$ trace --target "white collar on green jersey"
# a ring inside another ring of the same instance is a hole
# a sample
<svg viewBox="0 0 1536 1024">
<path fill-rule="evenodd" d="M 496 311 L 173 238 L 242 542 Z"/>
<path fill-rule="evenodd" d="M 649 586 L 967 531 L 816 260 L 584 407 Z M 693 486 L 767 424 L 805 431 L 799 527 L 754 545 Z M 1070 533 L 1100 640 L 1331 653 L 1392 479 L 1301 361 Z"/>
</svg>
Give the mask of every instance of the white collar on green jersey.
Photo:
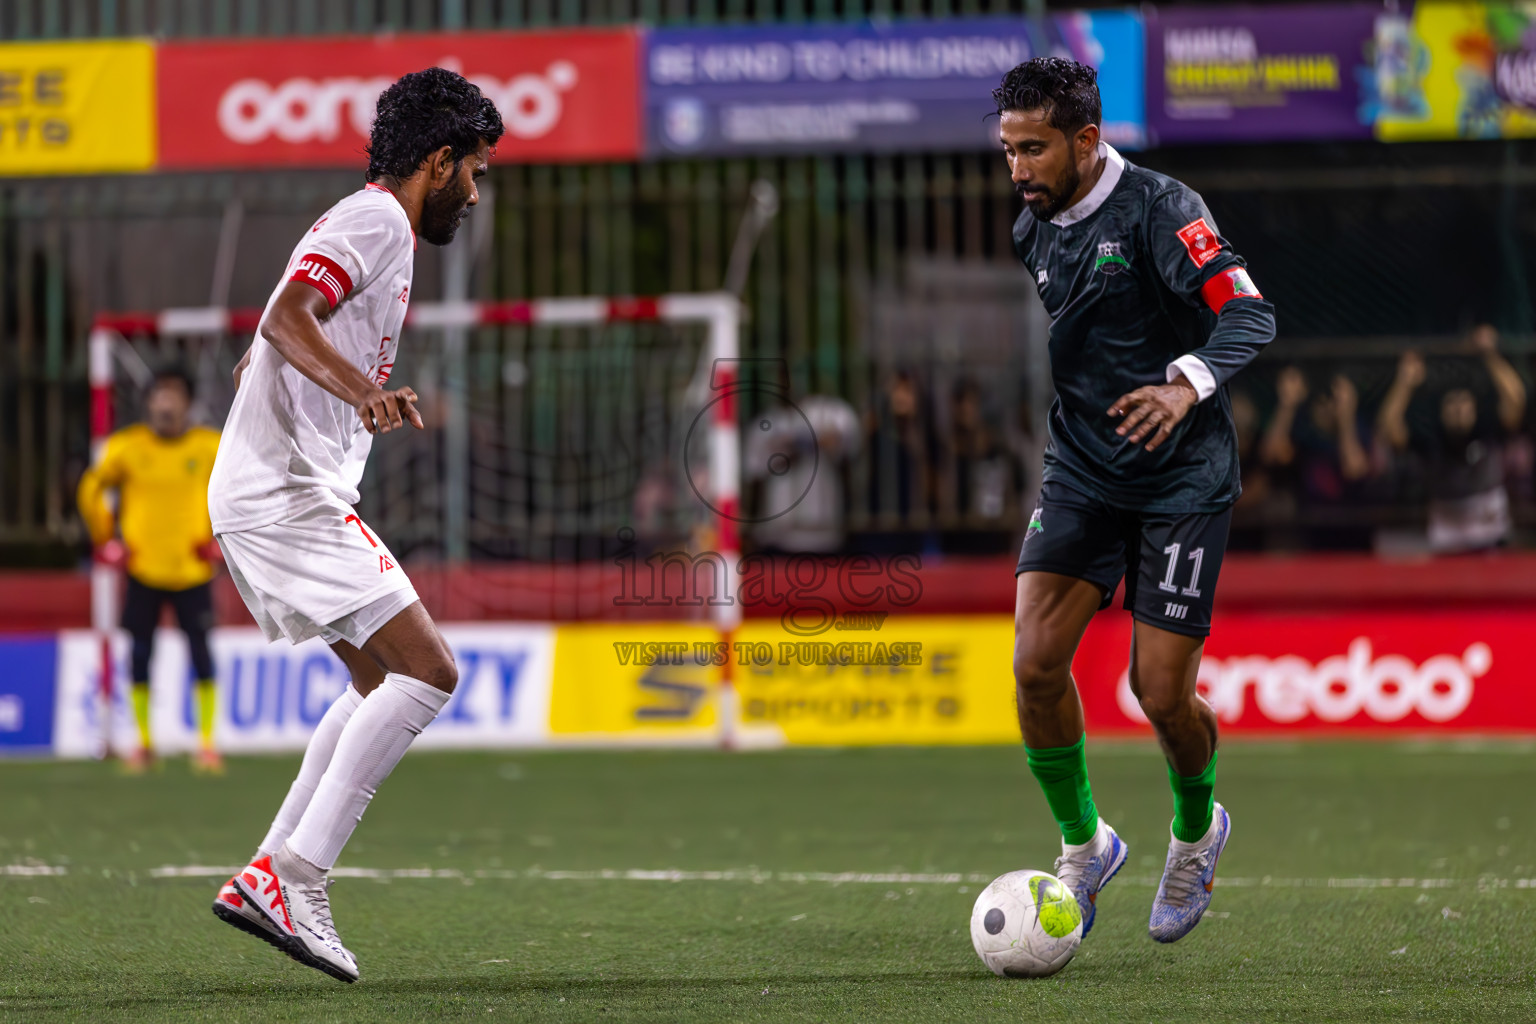
<svg viewBox="0 0 1536 1024">
<path fill-rule="evenodd" d="M 1057 214 L 1050 222 L 1057 227 L 1065 227 L 1083 220 L 1099 209 L 1119 182 L 1125 166 L 1124 158 L 1110 145 L 1102 141 L 1098 145 L 1098 154 L 1105 158 L 1106 163 L 1098 182 L 1082 200 Z"/>
</svg>

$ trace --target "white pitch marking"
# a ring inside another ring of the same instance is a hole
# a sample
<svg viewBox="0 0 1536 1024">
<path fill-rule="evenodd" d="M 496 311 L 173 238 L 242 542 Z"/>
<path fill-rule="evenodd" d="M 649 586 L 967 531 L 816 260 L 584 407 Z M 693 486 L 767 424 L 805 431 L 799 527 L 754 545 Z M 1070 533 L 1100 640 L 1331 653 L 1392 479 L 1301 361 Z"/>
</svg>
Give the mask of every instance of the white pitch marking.
<svg viewBox="0 0 1536 1024">
<path fill-rule="evenodd" d="M 697 870 L 667 869 L 602 869 L 590 870 L 504 869 L 398 868 L 337 867 L 330 874 L 336 878 L 386 879 L 605 881 L 790 883 L 803 884 L 947 885 L 990 882 L 992 877 L 982 873 L 831 872 L 771 871 L 755 869 Z M 1536 878 L 1482 878 L 1353 877 L 1293 878 L 1269 876 L 1218 876 L 1216 885 L 1239 888 L 1317 888 L 1374 890 L 1395 889 L 1445 889 L 1465 887 L 1536 890 Z M 242 866 L 168 865 L 149 869 L 151 878 L 226 878 L 240 871 Z M 66 866 L 30 865 L 0 865 L 0 877 L 55 877 L 70 874 Z M 1121 884 L 1155 888 L 1162 881 L 1156 876 L 1121 876 Z"/>
</svg>

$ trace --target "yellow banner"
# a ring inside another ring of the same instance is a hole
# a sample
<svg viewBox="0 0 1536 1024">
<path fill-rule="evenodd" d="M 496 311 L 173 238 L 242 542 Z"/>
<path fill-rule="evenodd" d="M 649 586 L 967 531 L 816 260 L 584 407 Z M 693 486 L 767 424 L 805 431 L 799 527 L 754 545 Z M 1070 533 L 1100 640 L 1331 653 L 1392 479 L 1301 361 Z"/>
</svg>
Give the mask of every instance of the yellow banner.
<svg viewBox="0 0 1536 1024">
<path fill-rule="evenodd" d="M 674 744 L 680 741 L 716 742 L 718 735 L 717 695 L 721 669 L 715 664 L 718 633 L 711 626 L 668 623 L 565 625 L 557 626 L 550 710 L 550 732 L 555 739 L 631 742 L 662 741 Z"/>
<path fill-rule="evenodd" d="M 1536 27 L 1536 3 L 1421 3 L 1414 5 L 1411 22 L 1397 15 L 1378 18 L 1376 38 L 1376 80 L 1381 108 L 1375 128 L 1378 138 L 1389 141 L 1471 138 L 1507 138 L 1536 136 L 1536 50 L 1527 42 Z"/>
<path fill-rule="evenodd" d="M 156 159 L 154 49 L 147 40 L 0 44 L 0 175 L 147 171 Z"/>
<path fill-rule="evenodd" d="M 777 622 L 749 622 L 738 632 L 733 667 L 743 740 L 763 742 L 775 737 L 796 745 L 938 744 L 1019 743 L 1012 670 L 1013 622 L 1008 616 L 884 619 L 878 629 L 832 632 L 816 637 L 793 636 Z"/>
</svg>

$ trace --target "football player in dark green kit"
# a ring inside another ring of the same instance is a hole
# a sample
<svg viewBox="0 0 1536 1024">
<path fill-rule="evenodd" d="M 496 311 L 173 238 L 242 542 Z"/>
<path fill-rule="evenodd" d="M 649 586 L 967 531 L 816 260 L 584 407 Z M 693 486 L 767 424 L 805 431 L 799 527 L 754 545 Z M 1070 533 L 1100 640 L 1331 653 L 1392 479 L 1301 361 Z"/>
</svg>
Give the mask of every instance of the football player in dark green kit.
<svg viewBox="0 0 1536 1024">
<path fill-rule="evenodd" d="M 1189 933 L 1209 906 L 1216 865 L 1230 833 L 1230 817 L 1213 799 L 1218 721 L 1196 690 L 1196 679 L 1239 480 L 1235 432 L 1225 383 L 1274 338 L 1274 316 L 1196 193 L 1177 181 L 1131 164 L 1100 139 L 1101 104 L 1093 68 L 1058 58 L 1037 58 L 1012 69 L 995 92 L 1001 143 L 1024 206 L 1012 238 L 1050 316 L 1049 353 L 1055 389 L 1039 506 L 1031 517 L 1017 571 L 1015 670 L 1020 721 L 1028 760 L 1064 836 L 1056 873 L 1075 893 L 1089 931 L 1098 893 L 1126 861 L 1127 845 L 1097 816 L 1085 767 L 1083 711 L 1071 672 L 1072 658 L 1092 615 L 1108 604 L 1122 577 L 1134 622 L 1129 681 L 1166 754 L 1174 807 L 1169 854 L 1150 918 L 1151 937 L 1169 943 Z"/>
</svg>

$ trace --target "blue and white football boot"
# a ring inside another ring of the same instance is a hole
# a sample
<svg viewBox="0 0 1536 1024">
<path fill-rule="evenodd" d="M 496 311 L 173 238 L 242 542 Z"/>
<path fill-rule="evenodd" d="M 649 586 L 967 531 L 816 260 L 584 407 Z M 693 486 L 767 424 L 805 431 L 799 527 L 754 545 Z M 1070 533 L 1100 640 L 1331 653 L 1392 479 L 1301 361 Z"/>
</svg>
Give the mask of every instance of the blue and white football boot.
<svg viewBox="0 0 1536 1024">
<path fill-rule="evenodd" d="M 1163 876 L 1150 913 L 1149 933 L 1158 942 L 1171 943 L 1188 934 L 1200 921 L 1211 901 L 1217 863 L 1230 835 L 1231 828 L 1230 817 L 1221 804 L 1215 803 L 1212 823 L 1205 836 L 1196 843 L 1184 843 L 1172 838 Z"/>
<path fill-rule="evenodd" d="M 1100 819 L 1096 834 L 1089 842 L 1078 846 L 1072 846 L 1063 842 L 1063 854 L 1055 861 L 1054 873 L 1073 893 L 1079 905 L 1083 920 L 1082 933 L 1085 938 L 1094 924 L 1097 896 L 1125 863 L 1128 855 L 1128 847 L 1108 824 Z"/>
</svg>

